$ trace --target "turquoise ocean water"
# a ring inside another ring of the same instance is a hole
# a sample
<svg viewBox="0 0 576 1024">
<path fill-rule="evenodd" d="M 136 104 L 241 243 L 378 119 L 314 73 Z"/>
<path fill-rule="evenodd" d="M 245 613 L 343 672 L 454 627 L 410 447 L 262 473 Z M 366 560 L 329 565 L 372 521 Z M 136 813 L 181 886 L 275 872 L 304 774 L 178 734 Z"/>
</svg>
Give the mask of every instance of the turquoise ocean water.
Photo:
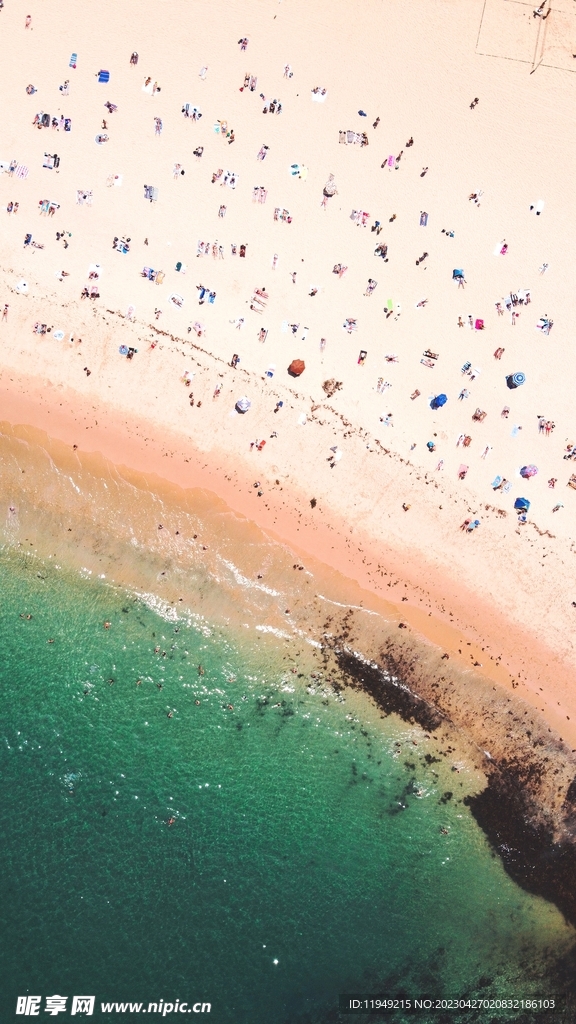
<svg viewBox="0 0 576 1024">
<path fill-rule="evenodd" d="M 147 591 L 91 575 L 39 551 L 30 529 L 47 523 L 58 485 L 36 474 L 35 507 L 30 493 L 19 493 L 17 529 L 8 508 L 0 558 L 1 800 L 2 1021 L 14 1020 L 17 996 L 33 994 L 71 996 L 94 995 L 100 1020 L 139 1020 L 141 1013 L 101 1011 L 103 1002 L 210 1002 L 210 1019 L 221 1024 L 297 1024 L 336 1021 L 339 993 L 355 992 L 527 998 L 558 993 L 563 960 L 573 947 L 573 934 L 554 907 L 521 891 L 506 875 L 462 801 L 481 784 L 477 770 L 445 745 L 392 715 L 384 719 L 363 694 L 334 689 L 305 650 L 296 655 L 284 635 L 254 628 L 256 605 L 249 612 L 241 576 L 236 573 L 239 621 L 221 621 Z M 445 1017 L 454 1021 L 539 1020 L 543 1016 L 498 1010 Z M 230 606 L 235 584 L 211 576 L 209 607 Z M 190 585 L 205 596 L 208 585 L 198 570 Z M 438 1014 L 420 1013 L 416 1019 L 400 1013 L 389 1019 L 442 1020 Z M 92 554 L 107 555 L 95 527 Z M 14 481 L 7 474 L 3 495 L 14 501 Z"/>
</svg>

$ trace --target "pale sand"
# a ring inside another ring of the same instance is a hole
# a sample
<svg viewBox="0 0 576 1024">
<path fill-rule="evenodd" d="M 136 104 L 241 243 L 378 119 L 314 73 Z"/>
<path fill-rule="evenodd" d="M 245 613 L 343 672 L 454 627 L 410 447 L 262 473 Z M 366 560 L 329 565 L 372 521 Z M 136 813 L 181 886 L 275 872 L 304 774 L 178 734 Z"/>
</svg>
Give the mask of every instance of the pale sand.
<svg viewBox="0 0 576 1024">
<path fill-rule="evenodd" d="M 337 566 L 369 591 L 400 602 L 404 621 L 508 685 L 544 712 L 551 726 L 576 747 L 573 551 L 574 492 L 565 486 L 573 466 L 563 458 L 573 427 L 568 344 L 575 310 L 569 283 L 576 213 L 570 203 L 572 74 L 474 54 L 484 5 L 413 3 L 409 8 L 367 3 L 359 11 L 343 5 L 255 4 L 189 6 L 139 4 L 131 21 L 110 2 L 80 19 L 71 3 L 52 11 L 32 4 L 32 28 L 13 6 L 2 11 L 7 122 L 0 159 L 16 158 L 31 169 L 26 181 L 0 175 L 0 201 L 19 200 L 19 214 L 3 217 L 0 302 L 10 302 L 9 321 L 1 325 L 1 419 L 38 425 L 52 435 L 187 486 L 202 484 L 294 546 Z M 540 27 L 530 5 L 514 5 L 521 20 L 515 37 L 506 0 L 488 0 L 490 18 L 481 41 L 529 51 Z M 494 302 L 523 286 L 533 292 L 515 327 L 495 312 Z M 72 133 L 38 130 L 29 123 L 39 109 L 72 117 Z M 90 262 L 104 266 L 97 305 L 78 302 Z M 225 260 L 195 259 L 197 239 L 224 244 Z M 384 223 L 379 237 L 348 219 L 355 207 Z M 248 310 L 252 288 L 265 285 L 271 297 L 262 317 Z M 512 505 L 519 494 L 532 500 L 528 526 L 518 529 Z M 211 184 L 211 172 L 221 167 L 239 174 L 236 191 Z M 370 147 L 338 145 L 338 130 L 367 131 Z M 31 333 L 36 319 L 68 332 L 63 342 Z M 259 92 L 283 101 L 283 115 L 263 115 Z M 198 307 L 196 285 L 201 282 L 217 291 L 216 305 Z M 138 276 L 144 264 L 167 272 L 160 288 Z M 211 130 L 220 117 L 236 132 L 232 147 Z M 285 369 L 294 356 L 306 360 L 304 377 L 292 382 Z M 339 193 L 321 210 L 322 187 L 333 172 Z M 489 483 L 499 473 L 514 483 L 509 495 L 494 494 Z M 38 200 L 47 198 L 62 206 L 51 220 L 38 215 Z M 521 369 L 528 379 L 524 387 L 509 392 L 503 377 Z M 196 125 L 179 113 L 184 101 L 200 107 L 204 118 Z M 469 313 L 486 321 L 484 333 L 456 326 Z M 61 154 L 59 173 L 41 169 L 44 151 Z M 537 414 L 556 421 L 551 439 L 537 434 Z M 380 170 L 381 160 L 404 149 L 399 171 Z M 470 537 L 457 528 L 473 512 L 483 523 Z M 76 189 L 94 189 L 93 207 L 75 206 Z M 258 76 L 256 94 L 238 92 L 247 70 Z M 112 237 L 131 236 L 129 256 L 112 251 Z M 544 313 L 556 322 L 549 339 L 534 329 Z M 241 393 L 253 401 L 248 416 L 231 415 Z M 450 280 L 453 267 L 464 267 L 468 284 L 463 292 Z M 466 359 L 483 371 L 472 384 L 459 370 Z M 427 399 L 444 390 L 448 406 L 434 414 Z M 418 361 L 427 347 L 440 354 L 433 371 Z M 105 116 L 111 141 L 100 148 L 93 143 Z M 147 74 L 162 86 L 155 98 L 141 92 Z M 158 204 L 143 201 L 143 183 L 160 188 Z M 330 377 L 344 384 L 330 400 L 320 387 Z M 293 161 L 310 168 L 305 182 L 288 175 Z M 401 317 L 384 319 L 386 299 L 401 303 Z M 516 470 L 534 461 L 538 477 L 522 482 Z M 140 349 L 132 363 L 117 355 L 122 342 Z M 341 327 L 345 316 L 358 317 L 359 330 L 349 337 Z M 333 471 L 326 460 L 336 442 L 345 454 Z M 276 204 L 291 211 L 292 224 L 274 223 Z M 267 204 L 252 204 L 252 186 L 268 188 Z M 389 263 L 372 256 L 377 240 L 389 245 Z M 183 294 L 184 310 L 171 309 L 166 299 L 173 290 Z M 31 283 L 27 298 L 10 290 L 22 275 Z M 230 242 L 248 244 L 247 259 L 230 256 Z M 198 318 L 207 328 L 199 341 L 185 329 Z M 53 236 L 62 228 L 73 233 L 66 252 Z M 310 102 L 315 85 L 329 90 L 325 104 Z M 45 250 L 22 249 L 27 230 Z M 281 331 L 282 320 L 301 324 L 296 337 Z M 380 375 L 393 385 L 382 397 L 374 391 Z M 196 372 L 191 390 L 180 383 L 184 368 Z M 99 67 L 111 70 L 109 86 L 95 82 Z M 338 261 L 350 267 L 342 281 L 330 272 Z M 474 438 L 467 452 L 455 444 L 464 431 Z M 121 188 L 105 186 L 109 173 L 123 174 Z M 380 282 L 372 298 L 363 295 L 369 276 Z M 148 346 L 156 327 L 167 333 L 154 350 Z M 248 451 L 255 437 L 268 440 L 263 453 Z M 271 147 L 264 164 L 254 159 L 263 142 Z M 488 413 L 478 426 L 470 419 L 477 405 Z M 508 255 L 493 256 L 495 244 L 506 238 Z M 233 351 L 242 355 L 238 371 L 226 366 Z M 135 326 L 118 317 L 135 304 Z M 546 200 L 542 217 L 528 211 L 540 198 Z M 163 135 L 154 137 L 153 117 L 163 117 Z M 187 170 L 177 182 L 171 175 L 175 160 Z M 570 71 L 570 36 L 560 57 Z M 465 482 L 456 480 L 461 461 L 470 466 Z M 277 364 L 273 381 L 261 379 L 269 363 Z M 137 69 L 127 64 L 132 49 L 141 55 Z M 356 364 L 360 347 L 369 351 L 365 367 Z M 186 277 L 173 270 L 177 259 L 188 264 Z M 57 92 L 66 77 L 71 83 L 69 98 Z M 235 41 L 246 34 L 251 41 L 245 54 Z M 77 70 L 67 68 L 71 51 L 80 56 Z M 466 198 L 482 188 L 480 209 Z M 457 394 L 467 385 L 472 397 L 459 404 Z M 264 345 L 256 339 L 261 325 L 270 331 Z M 434 435 L 438 449 L 431 456 L 424 446 Z M 120 109 L 110 116 L 102 105 L 109 99 Z M 418 226 L 421 209 L 430 214 L 427 228 Z M 295 71 L 290 81 L 281 76 L 287 61 Z M 191 153 L 197 144 L 206 147 L 200 162 Z M 500 344 L 506 351 L 499 363 L 491 355 Z M 29 81 L 40 90 L 31 98 L 24 93 Z M 552 46 L 555 11 L 546 24 Z M 203 407 L 189 408 L 189 389 Z M 384 354 L 397 353 L 398 364 L 385 363 Z M 240 332 L 229 320 L 247 318 Z M 392 411 L 393 428 L 379 421 Z M 251 485 L 262 481 L 261 500 Z"/>
</svg>

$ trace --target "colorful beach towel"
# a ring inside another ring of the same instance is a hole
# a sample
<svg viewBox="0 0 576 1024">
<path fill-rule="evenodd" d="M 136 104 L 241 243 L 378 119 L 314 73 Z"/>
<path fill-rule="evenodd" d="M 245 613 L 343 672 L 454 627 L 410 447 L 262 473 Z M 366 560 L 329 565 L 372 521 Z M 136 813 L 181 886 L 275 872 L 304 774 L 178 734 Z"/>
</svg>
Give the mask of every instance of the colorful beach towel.
<svg viewBox="0 0 576 1024">
<path fill-rule="evenodd" d="M 76 53 L 72 53 L 70 57 L 69 63 L 69 67 L 76 69 L 77 65 L 77 59 L 78 61 L 77 55 Z"/>
<path fill-rule="evenodd" d="M 17 165 L 15 173 L 17 178 L 23 179 L 27 178 L 29 171 L 28 167 L 22 164 Z"/>
</svg>

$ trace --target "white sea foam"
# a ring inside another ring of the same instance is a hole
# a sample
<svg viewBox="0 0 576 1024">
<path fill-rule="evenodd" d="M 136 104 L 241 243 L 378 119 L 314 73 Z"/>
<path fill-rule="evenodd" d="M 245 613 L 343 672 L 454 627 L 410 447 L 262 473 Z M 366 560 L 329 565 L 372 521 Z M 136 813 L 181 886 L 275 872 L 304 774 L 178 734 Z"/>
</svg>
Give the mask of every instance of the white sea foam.
<svg viewBox="0 0 576 1024">
<path fill-rule="evenodd" d="M 234 565 L 231 561 L 221 558 L 222 563 L 226 566 L 233 575 L 237 583 L 246 587 L 259 590 L 275 597 L 280 596 L 279 592 L 260 583 L 260 582 L 252 580 L 244 576 L 238 567 Z"/>
<path fill-rule="evenodd" d="M 380 614 L 364 607 L 351 604 L 342 603 L 335 600 L 330 599 L 319 593 L 318 592 L 317 597 L 326 602 L 339 607 L 348 609 L 359 610 L 364 612 L 369 615 L 376 616 Z"/>
</svg>

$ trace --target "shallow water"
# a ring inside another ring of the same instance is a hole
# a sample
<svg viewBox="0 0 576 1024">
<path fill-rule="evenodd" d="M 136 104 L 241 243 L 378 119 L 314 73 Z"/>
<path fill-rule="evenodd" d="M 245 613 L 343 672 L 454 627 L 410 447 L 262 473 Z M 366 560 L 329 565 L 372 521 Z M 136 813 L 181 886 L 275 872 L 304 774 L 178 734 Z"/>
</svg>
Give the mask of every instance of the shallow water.
<svg viewBox="0 0 576 1024">
<path fill-rule="evenodd" d="M 2 493 L 7 502 L 0 570 L 0 632 L 3 711 L 1 735 L 3 869 L 0 897 L 4 1019 L 12 1019 L 18 994 L 95 994 L 98 1017 L 119 1020 L 119 1014 L 99 1010 L 102 1002 L 210 1001 L 211 1019 L 223 1024 L 335 1020 L 339 993 L 358 992 L 525 998 L 559 993 L 564 958 L 573 947 L 573 933 L 553 906 L 520 890 L 506 875 L 462 801 L 483 784 L 473 761 L 440 731 L 431 738 L 393 715 L 384 718 L 363 694 L 333 687 L 294 616 L 281 629 L 282 617 L 308 575 L 294 572 L 289 554 L 205 495 L 189 496 L 187 508 L 168 506 L 166 494 L 147 495 L 123 478 L 74 465 L 67 475 L 55 452 L 5 436 L 2 440 Z M 461 1020 L 543 1019 L 500 1010 L 462 1016 Z"/>
</svg>

